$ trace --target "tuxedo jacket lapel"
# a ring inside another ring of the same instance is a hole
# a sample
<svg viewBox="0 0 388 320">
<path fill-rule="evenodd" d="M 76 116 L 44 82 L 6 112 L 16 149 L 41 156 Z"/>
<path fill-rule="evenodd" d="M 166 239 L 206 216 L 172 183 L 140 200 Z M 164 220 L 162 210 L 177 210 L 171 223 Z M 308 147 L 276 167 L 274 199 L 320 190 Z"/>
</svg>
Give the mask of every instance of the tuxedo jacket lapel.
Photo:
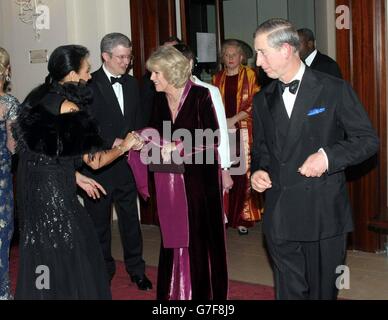
<svg viewBox="0 0 388 320">
<path fill-rule="evenodd" d="M 284 103 L 278 90 L 277 81 L 272 81 L 271 86 L 265 96 L 268 108 L 271 118 L 268 120 L 272 122 L 272 125 L 268 127 L 272 129 L 271 135 L 273 139 L 274 143 L 275 155 L 280 160 L 281 150 L 281 145 L 278 134 L 281 133 L 281 129 L 277 126 L 279 122 L 282 117 L 282 112 L 286 112 L 285 109 Z"/>
<path fill-rule="evenodd" d="M 313 74 L 309 68 L 306 68 L 305 72 L 303 76 L 293 109 L 290 120 L 289 128 L 285 143 L 282 152 L 282 159 L 287 159 L 290 154 L 294 149 L 295 144 L 297 143 L 302 132 L 304 122 L 307 118 L 308 109 L 312 108 L 323 87 L 322 86 Z"/>
<path fill-rule="evenodd" d="M 310 66 L 310 68 L 314 69 L 321 61 L 322 57 L 321 59 L 321 54 L 318 50 L 317 53 L 315 57 Z"/>
<path fill-rule="evenodd" d="M 124 119 L 123 116 L 119 103 L 116 96 L 111 84 L 105 73 L 101 67 L 95 75 L 96 84 L 106 102 L 106 106 L 110 106 L 110 109 L 106 111 L 109 112 L 112 116 L 113 117 L 118 120 L 120 119 L 121 121 Z"/>
<path fill-rule="evenodd" d="M 131 102 L 131 98 L 133 99 L 134 94 L 129 79 L 127 82 L 126 80 L 122 86 L 123 88 L 124 108 L 124 118 L 131 128 L 135 125 L 134 108 L 134 104 L 132 100 Z"/>
</svg>

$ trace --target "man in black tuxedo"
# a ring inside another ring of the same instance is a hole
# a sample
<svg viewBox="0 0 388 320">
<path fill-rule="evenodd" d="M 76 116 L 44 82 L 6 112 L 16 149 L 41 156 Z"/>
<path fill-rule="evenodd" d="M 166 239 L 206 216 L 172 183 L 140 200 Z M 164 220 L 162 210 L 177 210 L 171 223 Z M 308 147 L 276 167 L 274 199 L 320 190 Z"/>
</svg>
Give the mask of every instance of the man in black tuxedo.
<svg viewBox="0 0 388 320">
<path fill-rule="evenodd" d="M 145 274 L 145 263 L 142 257 L 143 252 L 142 237 L 138 215 L 136 187 L 132 173 L 126 161 L 127 157 L 123 156 L 110 165 L 98 171 L 88 171 L 87 174 L 103 185 L 107 192 L 105 197 L 95 200 L 85 197 L 84 201 L 85 206 L 94 222 L 97 231 L 110 278 L 112 279 L 115 272 L 115 262 L 111 253 L 111 222 L 112 206 L 114 203 L 118 219 L 118 223 L 124 255 L 124 263 L 132 281 L 142 290 L 152 289 L 152 284 Z M 99 123 L 102 136 L 105 142 L 105 148 L 110 148 L 119 144 L 121 140 L 129 131 L 136 130 L 142 127 L 142 119 L 139 92 L 137 81 L 131 76 L 127 74 L 127 70 L 132 60 L 132 43 L 125 35 L 118 33 L 112 33 L 105 35 L 101 42 L 101 55 L 104 63 L 99 70 L 93 73 L 90 84 L 95 96 L 90 110 Z"/>
<path fill-rule="evenodd" d="M 262 67 L 270 78 L 276 79 L 254 97 L 253 144 L 251 171 L 251 184 L 253 189 L 259 192 L 266 192 L 263 227 L 268 249 L 273 263 L 276 295 L 276 299 L 336 299 L 338 291 L 336 285 L 336 268 L 344 263 L 346 251 L 346 235 L 353 230 L 352 214 L 346 187 L 344 171 L 346 167 L 360 163 L 376 153 L 379 145 L 379 141 L 364 109 L 350 85 L 344 81 L 306 67 L 301 61 L 298 53 L 299 39 L 296 30 L 286 19 L 271 19 L 260 25 L 256 31 L 254 43 L 257 54 L 257 65 Z"/>
<path fill-rule="evenodd" d="M 315 38 L 314 33 L 309 29 L 307 28 L 297 29 L 300 41 L 299 55 L 306 65 L 313 69 L 326 73 L 339 78 L 342 78 L 342 74 L 338 65 L 336 61 L 331 58 L 317 50 L 315 46 Z"/>
</svg>

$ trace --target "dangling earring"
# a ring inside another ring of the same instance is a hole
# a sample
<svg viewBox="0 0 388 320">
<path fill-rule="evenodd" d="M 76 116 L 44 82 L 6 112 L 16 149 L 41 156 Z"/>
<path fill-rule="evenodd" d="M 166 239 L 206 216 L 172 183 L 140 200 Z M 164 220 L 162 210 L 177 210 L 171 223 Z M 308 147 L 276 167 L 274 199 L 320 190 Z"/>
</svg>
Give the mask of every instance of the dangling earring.
<svg viewBox="0 0 388 320">
<path fill-rule="evenodd" d="M 6 75 L 5 80 L 6 82 L 10 82 L 11 80 L 10 76 L 8 75 Z"/>
</svg>

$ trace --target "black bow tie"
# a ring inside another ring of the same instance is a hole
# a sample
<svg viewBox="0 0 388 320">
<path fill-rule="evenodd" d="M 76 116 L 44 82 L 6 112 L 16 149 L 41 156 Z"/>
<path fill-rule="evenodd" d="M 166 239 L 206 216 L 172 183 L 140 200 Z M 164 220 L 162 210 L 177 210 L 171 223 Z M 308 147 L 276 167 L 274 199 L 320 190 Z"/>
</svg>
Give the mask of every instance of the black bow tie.
<svg viewBox="0 0 388 320">
<path fill-rule="evenodd" d="M 295 94 L 297 92 L 300 81 L 301 80 L 295 80 L 291 82 L 287 84 L 286 84 L 280 81 L 279 80 L 280 87 L 283 93 L 286 87 L 288 87 L 290 92 L 290 93 Z"/>
<path fill-rule="evenodd" d="M 121 83 L 119 84 L 123 85 L 127 78 L 124 75 L 120 77 L 110 77 L 110 80 L 112 85 L 116 83 Z"/>
</svg>

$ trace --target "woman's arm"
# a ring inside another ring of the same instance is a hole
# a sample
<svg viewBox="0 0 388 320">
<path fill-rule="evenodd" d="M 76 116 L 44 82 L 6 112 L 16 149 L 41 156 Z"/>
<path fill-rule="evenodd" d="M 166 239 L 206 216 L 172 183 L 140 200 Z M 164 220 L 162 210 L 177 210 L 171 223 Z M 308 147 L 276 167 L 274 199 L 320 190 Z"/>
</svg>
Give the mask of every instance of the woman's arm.
<svg viewBox="0 0 388 320">
<path fill-rule="evenodd" d="M 111 149 L 98 152 L 92 155 L 86 153 L 83 157 L 83 161 L 90 167 L 95 170 L 99 169 L 111 163 L 118 158 L 128 151 L 132 148 L 136 148 L 137 149 L 141 147 L 142 142 L 138 140 L 138 136 L 132 133 L 128 133 L 124 140 L 122 142 Z"/>
<path fill-rule="evenodd" d="M 7 138 L 6 145 L 8 150 L 13 154 L 15 153 L 15 151 L 16 143 L 12 133 L 12 126 L 13 122 L 11 121 L 7 121 L 6 124 L 7 134 Z"/>
<path fill-rule="evenodd" d="M 115 160 L 121 156 L 127 151 L 130 149 L 126 150 L 119 145 L 109 150 L 100 151 L 92 155 L 91 154 L 87 154 L 83 155 L 83 161 L 90 167 L 95 170 L 99 169 L 111 163 Z"/>
<path fill-rule="evenodd" d="M 227 121 L 228 129 L 235 129 L 235 124 L 239 122 L 240 121 L 247 119 L 249 116 L 249 114 L 248 113 L 244 111 L 240 111 L 240 112 L 233 116 L 234 117 L 228 118 L 227 117 Z"/>
<path fill-rule="evenodd" d="M 242 95 L 242 99 L 237 103 L 241 103 L 238 107 L 239 112 L 234 116 L 228 119 L 227 120 L 228 124 L 228 128 L 231 129 L 235 128 L 235 124 L 252 116 L 253 97 L 260 89 L 257 83 L 257 79 L 256 74 L 253 70 L 249 68 L 245 68 L 243 71 L 243 78 L 246 77 L 246 82 L 242 79 L 247 86 L 242 89 L 245 93 L 247 90 L 247 95 L 244 95 L 242 91 L 241 93 L 236 95 L 238 96 Z"/>
<path fill-rule="evenodd" d="M 9 103 L 7 103 L 8 107 L 8 109 L 6 112 L 6 118 L 5 116 L 6 124 L 6 132 L 7 136 L 6 145 L 8 150 L 13 154 L 15 153 L 16 146 L 16 142 L 14 137 L 12 128 L 17 119 L 18 110 L 20 105 L 19 101 L 14 97 L 12 95 Z"/>
</svg>

